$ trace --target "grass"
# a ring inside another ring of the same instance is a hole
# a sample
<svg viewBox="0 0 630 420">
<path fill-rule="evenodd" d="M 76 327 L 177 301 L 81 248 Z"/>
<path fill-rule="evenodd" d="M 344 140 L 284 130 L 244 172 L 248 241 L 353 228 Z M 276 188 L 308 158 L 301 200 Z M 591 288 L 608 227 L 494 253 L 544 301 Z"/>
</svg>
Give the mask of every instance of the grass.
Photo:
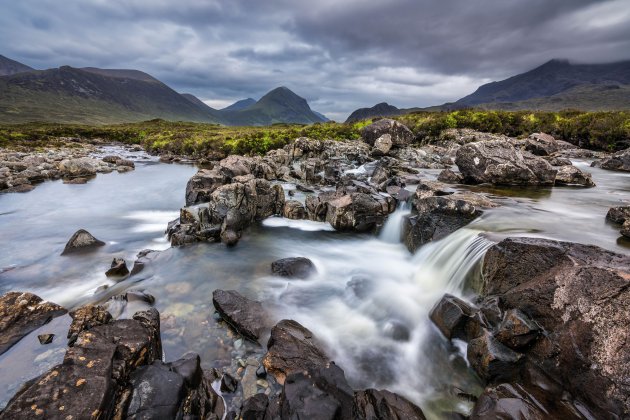
<svg viewBox="0 0 630 420">
<path fill-rule="evenodd" d="M 36 123 L 8 125 L 0 125 L 0 147 L 41 147 L 65 143 L 62 137 L 78 137 L 87 141 L 98 139 L 143 145 L 150 151 L 158 153 L 169 152 L 197 157 L 218 158 L 230 154 L 263 154 L 269 150 L 282 147 L 297 137 L 308 137 L 322 140 L 329 139 L 335 140 L 359 138 L 361 129 L 373 121 L 368 120 L 346 124 L 333 122 L 308 125 L 280 124 L 264 127 L 228 127 L 212 124 L 185 122 L 170 122 L 158 119 L 137 123 L 93 126 L 68 124 Z M 435 140 L 445 128 L 466 128 L 518 137 L 525 136 L 533 132 L 543 131 L 585 148 L 604 150 L 619 150 L 630 146 L 630 112 L 594 112 L 588 113 L 575 111 L 553 112 L 460 110 L 451 112 L 418 112 L 394 117 L 410 128 L 416 136 L 416 143 L 427 144 Z"/>
</svg>

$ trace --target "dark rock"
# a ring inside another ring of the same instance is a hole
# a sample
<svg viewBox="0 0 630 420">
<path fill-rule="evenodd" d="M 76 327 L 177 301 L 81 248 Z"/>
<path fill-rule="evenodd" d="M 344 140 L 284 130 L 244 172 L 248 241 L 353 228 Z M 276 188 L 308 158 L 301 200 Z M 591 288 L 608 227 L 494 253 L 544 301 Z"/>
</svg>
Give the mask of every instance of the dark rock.
<svg viewBox="0 0 630 420">
<path fill-rule="evenodd" d="M 272 374 L 280 384 L 284 383 L 286 377 L 292 373 L 312 370 L 322 366 L 328 363 L 328 359 L 324 353 L 318 346 L 311 331 L 301 325 L 295 321 L 291 320 L 282 320 L 275 325 L 272 329 L 270 338 L 267 344 L 268 351 L 264 357 L 263 363 L 268 373 Z"/>
<path fill-rule="evenodd" d="M 470 341 L 468 345 L 467 354 L 467 358 L 471 366 L 480 377 L 486 381 L 490 382 L 507 381 L 514 380 L 520 371 L 522 355 L 501 344 L 491 333 L 485 331 L 482 335 Z"/>
<path fill-rule="evenodd" d="M 240 237 L 238 233 L 237 233 L 233 230 L 223 230 L 220 235 L 221 241 L 223 243 L 228 247 L 232 247 L 236 245 L 240 239 Z"/>
<path fill-rule="evenodd" d="M 403 397 L 385 390 L 366 389 L 368 390 L 358 391 L 354 393 L 353 404 L 353 418 L 357 419 L 376 420 L 409 420 L 413 419 L 420 420 L 424 420 L 425 417 L 421 409 Z"/>
<path fill-rule="evenodd" d="M 396 341 L 400 341 L 402 342 L 409 341 L 410 337 L 410 331 L 408 327 L 403 323 L 396 320 L 386 322 L 383 328 L 384 335 L 391 338 Z"/>
<path fill-rule="evenodd" d="M 261 303 L 245 298 L 237 292 L 233 290 L 226 291 L 222 290 L 215 290 L 213 293 L 213 304 L 225 322 L 246 338 L 257 341 L 268 328 L 268 320 L 266 312 Z"/>
<path fill-rule="evenodd" d="M 556 185 L 578 185 L 588 187 L 594 187 L 595 184 L 592 178 L 591 174 L 582 171 L 578 168 L 572 165 L 566 165 L 560 167 L 556 175 L 555 182 Z"/>
<path fill-rule="evenodd" d="M 553 185 L 557 171 L 546 161 L 527 152 L 518 151 L 509 141 L 491 140 L 465 144 L 457 151 L 455 162 L 464 178 L 464 182 L 474 184 L 484 183 L 514 185 Z"/>
<path fill-rule="evenodd" d="M 109 269 L 105 273 L 107 277 L 123 277 L 129 274 L 129 271 L 126 264 L 125 260 L 121 258 L 114 258 Z"/>
<path fill-rule="evenodd" d="M 515 350 L 521 350 L 537 339 L 541 331 L 540 327 L 518 309 L 511 309 L 505 312 L 504 317 L 494 337 L 503 344 Z"/>
<path fill-rule="evenodd" d="M 392 147 L 400 147 L 409 145 L 413 141 L 414 137 L 413 133 L 404 125 L 395 120 L 387 119 L 382 119 L 365 127 L 361 130 L 361 134 L 364 141 L 371 146 L 374 146 L 377 140 L 382 136 L 386 134 L 390 134 L 392 145 Z"/>
<path fill-rule="evenodd" d="M 38 339 L 41 345 L 44 345 L 52 343 L 53 340 L 55 335 L 53 334 L 40 334 L 42 335 L 38 335 Z"/>
<path fill-rule="evenodd" d="M 255 372 L 257 377 L 262 379 L 266 378 L 267 374 L 267 372 L 264 366 L 265 365 L 260 365 Z"/>
<path fill-rule="evenodd" d="M 294 220 L 300 220 L 306 218 L 306 210 L 303 204 L 296 200 L 289 200 L 285 202 L 283 210 L 283 217 Z"/>
<path fill-rule="evenodd" d="M 619 224 L 623 224 L 625 221 L 630 220 L 630 206 L 620 206 L 616 207 L 611 207 L 606 215 L 606 219 L 614 223 Z"/>
<path fill-rule="evenodd" d="M 558 150 L 558 145 L 554 137 L 550 135 L 543 133 L 535 133 L 531 134 L 525 142 L 524 148 L 528 151 L 535 155 L 540 156 L 546 156 L 550 155 Z"/>
<path fill-rule="evenodd" d="M 44 301 L 37 296 L 30 293 L 10 292 L 0 296 L 0 354 L 5 352 L 22 338 L 31 332 L 45 324 L 55 317 L 65 314 L 66 310 L 56 304 Z"/>
<path fill-rule="evenodd" d="M 168 418 L 172 419 L 176 418 L 186 392 L 183 378 L 175 372 L 172 372 L 167 365 L 160 361 L 156 361 L 152 364 L 147 366 L 142 366 L 132 373 L 129 380 L 133 393 L 129 405 L 127 413 L 127 418 L 132 419 L 149 419 Z"/>
<path fill-rule="evenodd" d="M 238 382 L 234 377 L 227 373 L 224 373 L 221 379 L 221 383 L 220 388 L 222 392 L 233 393 L 235 392 L 238 386 Z"/>
<path fill-rule="evenodd" d="M 78 336 L 80 332 L 89 330 L 94 327 L 110 323 L 113 319 L 110 313 L 104 307 L 100 306 L 86 305 L 68 313 L 72 317 L 72 322 L 69 328 L 67 338 L 74 340 Z"/>
<path fill-rule="evenodd" d="M 264 394 L 259 393 L 247 399 L 243 404 L 241 411 L 241 418 L 244 420 L 261 420 L 265 419 L 265 415 L 269 402 L 269 398 Z"/>
<path fill-rule="evenodd" d="M 620 230 L 620 232 L 624 237 L 629 238 L 630 238 L 630 220 L 626 220 L 622 226 Z"/>
<path fill-rule="evenodd" d="M 615 153 L 611 156 L 605 158 L 600 161 L 593 162 L 592 166 L 599 167 L 603 169 L 612 170 L 623 171 L 630 172 L 630 148 Z"/>
<path fill-rule="evenodd" d="M 481 215 L 481 211 L 476 209 L 476 207 L 467 201 L 447 196 L 431 196 L 414 201 L 414 207 L 410 216 L 406 217 L 403 224 L 403 237 L 408 249 L 413 253 L 421 246 L 431 241 L 442 239 L 455 231 L 468 224 L 476 218 Z"/>
<path fill-rule="evenodd" d="M 64 255 L 80 251 L 89 250 L 105 245 L 105 243 L 97 239 L 87 231 L 83 229 L 81 229 L 75 232 L 67 243 L 61 255 Z"/>
<path fill-rule="evenodd" d="M 316 273 L 317 271 L 314 264 L 310 259 L 303 257 L 293 257 L 289 258 L 285 258 L 272 262 L 271 267 L 271 271 L 274 275 L 282 277 L 301 279 L 305 279 Z"/>
<path fill-rule="evenodd" d="M 152 250 L 148 249 L 144 249 L 146 250 L 141 251 L 137 254 L 137 258 L 134 264 L 130 273 L 130 276 L 136 275 L 142 271 L 145 267 L 155 256 L 159 254 L 159 251 Z"/>
<path fill-rule="evenodd" d="M 356 192 L 333 199 L 327 202 L 326 221 L 330 223 L 336 230 L 343 231 L 353 231 L 364 232 L 372 230 L 383 224 L 387 216 L 393 209 L 393 203 L 388 202 L 385 197 L 378 195 Z"/>
<path fill-rule="evenodd" d="M 459 173 L 454 172 L 450 169 L 444 169 L 438 176 L 438 181 L 446 183 L 454 184 L 458 184 L 463 182 L 463 176 Z"/>
<path fill-rule="evenodd" d="M 229 181 L 227 176 L 217 170 L 200 169 L 188 182 L 186 188 L 186 204 L 187 206 L 210 201 L 210 196 L 219 186 L 223 185 Z"/>
<path fill-rule="evenodd" d="M 481 296 L 500 296 L 501 310 L 519 309 L 543 329 L 546 333 L 533 343 L 527 352 L 528 359 L 564 386 L 566 390 L 586 403 L 595 412 L 607 417 L 612 413 L 622 417 L 630 412 L 630 384 L 621 379 L 630 375 L 630 347 L 620 344 L 630 342 L 630 331 L 626 326 L 630 313 L 630 256 L 617 254 L 592 246 L 532 238 L 508 238 L 490 248 L 484 257 Z"/>
<path fill-rule="evenodd" d="M 432 309 L 429 316 L 432 321 L 438 328 L 443 335 L 449 340 L 455 338 L 467 341 L 480 336 L 485 325 L 480 315 L 478 310 L 457 297 L 446 294 L 441 299 Z"/>
</svg>

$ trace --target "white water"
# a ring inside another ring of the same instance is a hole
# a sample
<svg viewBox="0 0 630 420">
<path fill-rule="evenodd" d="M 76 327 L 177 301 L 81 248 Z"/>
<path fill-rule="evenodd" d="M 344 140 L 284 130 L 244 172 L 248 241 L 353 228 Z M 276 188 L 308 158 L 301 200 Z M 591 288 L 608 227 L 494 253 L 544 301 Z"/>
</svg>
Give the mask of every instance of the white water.
<svg viewBox="0 0 630 420">
<path fill-rule="evenodd" d="M 386 242 L 393 243 L 398 243 L 401 241 L 403 226 L 403 221 L 406 216 L 410 214 L 411 210 L 411 204 L 407 202 L 400 202 L 394 213 L 390 214 L 380 233 L 380 239 Z"/>
</svg>

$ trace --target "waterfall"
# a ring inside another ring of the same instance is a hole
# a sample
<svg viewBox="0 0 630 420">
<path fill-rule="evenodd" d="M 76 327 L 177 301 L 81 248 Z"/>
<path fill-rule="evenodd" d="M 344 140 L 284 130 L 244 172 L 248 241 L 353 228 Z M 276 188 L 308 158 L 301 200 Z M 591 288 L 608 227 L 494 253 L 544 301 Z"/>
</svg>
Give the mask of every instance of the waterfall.
<svg viewBox="0 0 630 420">
<path fill-rule="evenodd" d="M 411 204 L 407 202 L 400 202 L 397 209 L 388 217 L 383 227 L 379 237 L 382 241 L 390 243 L 399 243 L 401 240 L 404 217 L 410 214 L 411 208 Z"/>
</svg>

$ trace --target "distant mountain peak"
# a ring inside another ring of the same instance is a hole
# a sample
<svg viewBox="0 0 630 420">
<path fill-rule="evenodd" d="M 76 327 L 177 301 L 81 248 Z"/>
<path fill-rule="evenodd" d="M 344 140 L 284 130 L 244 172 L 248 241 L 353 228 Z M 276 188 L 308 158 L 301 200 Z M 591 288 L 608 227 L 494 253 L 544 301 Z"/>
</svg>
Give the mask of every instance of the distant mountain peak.
<svg viewBox="0 0 630 420">
<path fill-rule="evenodd" d="M 255 104 L 256 100 L 252 98 L 248 98 L 240 100 L 239 100 L 228 106 L 220 110 L 223 111 L 238 111 L 246 108 Z"/>
<path fill-rule="evenodd" d="M 8 76 L 29 71 L 33 71 L 34 69 L 26 65 L 11 59 L 0 54 L 0 76 Z"/>
<path fill-rule="evenodd" d="M 360 121 L 361 120 L 377 117 L 386 117 L 398 115 L 403 112 L 403 111 L 396 107 L 385 102 L 382 102 L 377 104 L 370 108 L 361 108 L 356 110 L 347 118 L 346 122 Z"/>
</svg>

